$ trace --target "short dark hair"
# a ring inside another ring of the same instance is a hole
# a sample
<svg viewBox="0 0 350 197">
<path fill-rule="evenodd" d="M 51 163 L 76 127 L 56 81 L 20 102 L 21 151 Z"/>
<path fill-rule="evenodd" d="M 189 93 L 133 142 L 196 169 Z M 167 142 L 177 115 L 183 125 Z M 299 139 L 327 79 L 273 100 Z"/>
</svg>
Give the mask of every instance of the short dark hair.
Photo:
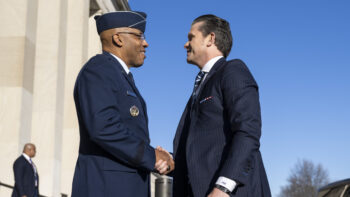
<svg viewBox="0 0 350 197">
<path fill-rule="evenodd" d="M 203 36 L 206 36 L 212 32 L 214 33 L 216 38 L 214 44 L 217 46 L 218 50 L 222 52 L 224 57 L 226 58 L 230 52 L 232 47 L 233 40 L 232 37 L 229 23 L 225 20 L 221 18 L 211 14 L 206 14 L 208 15 L 203 15 L 198 17 L 193 21 L 192 25 L 199 22 L 204 22 L 198 30 L 202 32 Z"/>
</svg>

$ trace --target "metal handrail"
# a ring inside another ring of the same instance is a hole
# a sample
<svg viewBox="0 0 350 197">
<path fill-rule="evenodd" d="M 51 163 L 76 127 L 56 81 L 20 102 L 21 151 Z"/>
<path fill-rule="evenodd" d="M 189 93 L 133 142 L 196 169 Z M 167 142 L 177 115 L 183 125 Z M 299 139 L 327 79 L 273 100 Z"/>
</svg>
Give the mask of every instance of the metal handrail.
<svg viewBox="0 0 350 197">
<path fill-rule="evenodd" d="M 2 186 L 6 187 L 10 189 L 14 189 L 14 186 L 9 185 L 5 183 L 2 183 L 0 180 L 0 186 Z M 61 195 L 62 197 L 66 197 L 69 195 L 61 193 Z M 39 197 L 46 197 L 48 196 L 40 195 L 39 193 Z"/>
<path fill-rule="evenodd" d="M 3 183 L 0 181 L 0 186 L 3 186 L 11 189 L 15 188 L 13 186 Z"/>
</svg>

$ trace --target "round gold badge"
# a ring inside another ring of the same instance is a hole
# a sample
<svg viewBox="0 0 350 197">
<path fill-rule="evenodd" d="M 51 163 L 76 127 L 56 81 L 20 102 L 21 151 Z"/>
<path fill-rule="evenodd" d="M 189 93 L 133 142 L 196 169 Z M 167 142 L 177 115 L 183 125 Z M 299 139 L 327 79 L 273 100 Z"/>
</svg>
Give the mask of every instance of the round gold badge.
<svg viewBox="0 0 350 197">
<path fill-rule="evenodd" d="M 130 114 L 135 117 L 136 116 L 140 115 L 139 114 L 139 110 L 135 105 L 131 107 L 130 110 Z"/>
</svg>

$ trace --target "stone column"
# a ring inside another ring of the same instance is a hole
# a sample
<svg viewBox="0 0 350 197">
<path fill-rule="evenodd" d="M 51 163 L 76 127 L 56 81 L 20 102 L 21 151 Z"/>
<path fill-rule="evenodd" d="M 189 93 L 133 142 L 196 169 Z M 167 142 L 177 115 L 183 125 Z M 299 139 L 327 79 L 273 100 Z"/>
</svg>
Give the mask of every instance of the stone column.
<svg viewBox="0 0 350 197">
<path fill-rule="evenodd" d="M 22 86 L 23 80 L 23 69 L 25 40 L 26 29 L 27 1 L 16 1 L 0 0 L 0 6 L 1 10 L 0 15 L 1 26 L 0 35 L 0 115 L 0 156 L 1 160 L 0 167 L 0 181 L 7 184 L 13 185 L 13 175 L 12 166 L 14 161 L 19 155 L 19 150 L 21 150 L 21 145 L 19 145 L 21 118 L 21 110 L 22 96 L 24 90 Z M 11 196 L 12 190 L 0 186 L 0 196 Z"/>
<path fill-rule="evenodd" d="M 61 147 L 62 152 L 61 173 L 61 192 L 70 195 L 75 165 L 78 156 L 79 140 L 79 129 L 73 96 L 73 91 L 76 78 L 81 68 L 88 58 L 87 56 L 88 50 L 88 36 L 89 28 L 88 24 L 89 16 L 89 0 L 76 0 L 72 1 L 68 0 L 62 0 L 61 4 L 64 4 L 65 8 L 61 10 L 62 16 L 61 28 L 62 34 L 62 54 L 59 56 L 62 56 L 60 64 L 63 72 L 64 77 L 62 85 L 64 91 L 60 94 L 63 104 L 62 117 L 63 122 L 62 133 L 62 141 L 63 143 Z"/>
<path fill-rule="evenodd" d="M 60 163 L 61 157 L 59 148 L 62 144 L 60 127 L 59 122 L 59 109 L 61 106 L 58 99 L 62 87 L 58 83 L 58 78 L 60 69 L 58 63 L 60 23 L 60 0 L 32 0 L 31 3 L 37 1 L 37 13 L 30 14 L 37 14 L 37 23 L 35 39 L 34 65 L 33 76 L 34 76 L 33 85 L 32 119 L 31 126 L 31 141 L 37 146 L 37 155 L 33 160 L 36 164 L 38 169 L 40 180 L 40 193 L 47 196 L 58 196 L 60 187 Z M 27 26 L 32 25 L 27 23 Z"/>
<path fill-rule="evenodd" d="M 73 96 L 73 89 L 77 74 L 85 62 L 92 56 L 102 51 L 93 16 L 89 18 L 89 0 L 42 0 L 18 1 L 0 0 L 0 22 L 2 27 L 0 31 L 0 152 L 0 158 L 4 158 L 0 164 L 0 181 L 14 186 L 14 178 L 12 168 L 13 161 L 21 154 L 24 143 L 33 142 L 37 147 L 37 155 L 33 160 L 38 169 L 40 180 L 40 195 L 59 197 L 61 193 L 70 195 L 75 164 L 78 155 L 79 131 Z M 0 187 L 0 196 L 10 196 L 12 190 Z"/>
</svg>

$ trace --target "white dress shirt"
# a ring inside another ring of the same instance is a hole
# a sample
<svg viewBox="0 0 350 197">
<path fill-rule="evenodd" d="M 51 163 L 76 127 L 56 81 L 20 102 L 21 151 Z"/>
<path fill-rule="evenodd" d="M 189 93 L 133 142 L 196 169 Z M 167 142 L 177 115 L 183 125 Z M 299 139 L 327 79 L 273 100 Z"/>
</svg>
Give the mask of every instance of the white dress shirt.
<svg viewBox="0 0 350 197">
<path fill-rule="evenodd" d="M 237 185 L 235 181 L 225 177 L 221 176 L 220 176 L 216 182 L 216 184 L 220 185 L 226 188 L 232 192 L 235 188 L 236 186 Z M 204 66 L 201 71 L 204 71 L 205 73 L 204 77 L 198 89 L 198 91 L 201 87 L 201 84 L 203 84 L 203 82 L 206 78 L 208 74 L 214 65 L 219 59 L 223 57 L 224 56 L 218 56 L 209 60 Z"/>
<path fill-rule="evenodd" d="M 122 66 L 126 73 L 127 74 L 129 74 L 130 70 L 129 69 L 123 60 L 111 53 L 110 53 L 113 57 L 117 59 L 118 61 Z"/>
<path fill-rule="evenodd" d="M 31 159 L 27 154 L 23 153 L 22 154 L 27 161 L 32 165 L 33 169 L 35 175 L 33 176 L 38 176 L 36 175 L 37 173 L 37 169 L 35 165 L 32 161 Z M 35 186 L 38 186 L 38 183 L 36 179 L 35 182 Z"/>
</svg>

